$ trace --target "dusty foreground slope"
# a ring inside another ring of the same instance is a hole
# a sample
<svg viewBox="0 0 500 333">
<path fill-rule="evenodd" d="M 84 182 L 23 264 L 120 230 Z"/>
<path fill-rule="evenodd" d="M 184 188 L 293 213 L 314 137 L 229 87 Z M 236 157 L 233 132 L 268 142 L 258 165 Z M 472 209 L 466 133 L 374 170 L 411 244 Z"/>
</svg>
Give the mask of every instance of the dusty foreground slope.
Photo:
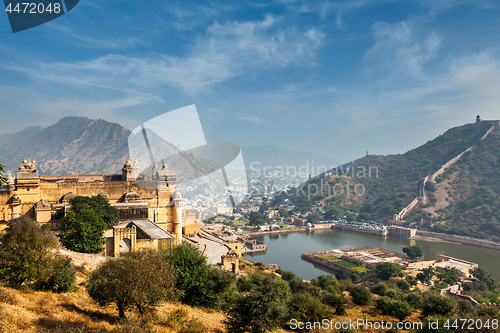
<svg viewBox="0 0 500 333">
<path fill-rule="evenodd" d="M 227 332 L 224 325 L 225 313 L 209 311 L 180 304 L 165 304 L 157 308 L 156 314 L 146 317 L 147 321 L 142 321 L 135 311 L 127 312 L 127 320 L 119 320 L 117 310 L 115 306 L 101 307 L 88 296 L 83 285 L 78 285 L 78 292 L 59 294 L 48 292 L 25 292 L 0 286 L 0 332 L 24 332 L 29 333 L 68 332 L 72 333 L 117 332 L 180 332 L 193 333 L 212 332 L 223 333 Z M 360 319 L 376 322 L 385 321 L 394 321 L 396 319 L 381 315 L 373 306 L 347 308 L 347 316 L 333 317 L 334 322 L 339 322 Z M 418 313 L 414 313 L 404 321 L 419 322 Z M 343 332 L 377 332 L 381 330 L 347 330 Z M 324 329 L 312 332 L 339 332 L 336 330 Z M 291 332 L 279 328 L 276 333 Z M 398 332 L 411 332 L 402 329 Z"/>
<path fill-rule="evenodd" d="M 0 286 L 0 332 L 106 332 L 225 332 L 223 322 L 226 315 L 216 312 L 207 312 L 203 310 L 179 304 L 165 304 L 159 307 L 155 315 L 149 317 L 147 323 L 142 323 L 136 313 L 131 311 L 127 313 L 127 320 L 118 320 L 116 306 L 101 307 L 88 296 L 83 286 L 79 286 L 79 292 L 59 294 L 48 292 L 32 292 L 28 293 Z"/>
</svg>

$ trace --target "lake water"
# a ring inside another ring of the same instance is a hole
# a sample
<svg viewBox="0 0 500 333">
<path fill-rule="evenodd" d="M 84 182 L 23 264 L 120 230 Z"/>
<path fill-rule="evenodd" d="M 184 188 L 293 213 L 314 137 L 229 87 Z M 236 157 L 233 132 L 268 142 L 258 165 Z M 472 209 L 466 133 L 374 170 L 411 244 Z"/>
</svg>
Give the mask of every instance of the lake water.
<svg viewBox="0 0 500 333">
<path fill-rule="evenodd" d="M 315 231 L 300 232 L 285 234 L 274 234 L 262 236 L 254 236 L 257 240 L 265 242 L 268 248 L 265 254 L 248 255 L 248 259 L 266 264 L 276 264 L 284 270 L 289 270 L 307 280 L 326 274 L 332 274 L 328 270 L 301 259 L 301 253 L 315 251 L 364 246 L 387 249 L 395 252 L 402 253 L 402 248 L 413 245 L 418 245 L 424 250 L 424 260 L 438 259 L 439 254 L 446 255 L 476 263 L 488 270 L 496 280 L 500 282 L 500 251 L 490 249 L 447 242 L 400 238 L 388 236 L 384 237 L 334 229 L 327 229 Z"/>
</svg>

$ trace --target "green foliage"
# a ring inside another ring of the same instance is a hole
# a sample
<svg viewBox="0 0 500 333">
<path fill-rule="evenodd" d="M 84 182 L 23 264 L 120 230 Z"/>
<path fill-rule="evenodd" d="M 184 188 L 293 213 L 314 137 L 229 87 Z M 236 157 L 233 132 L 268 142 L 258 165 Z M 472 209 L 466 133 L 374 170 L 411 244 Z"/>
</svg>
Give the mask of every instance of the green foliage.
<svg viewBox="0 0 500 333">
<path fill-rule="evenodd" d="M 354 303 L 358 305 L 367 305 L 371 303 L 372 299 L 372 295 L 368 289 L 366 287 L 362 286 L 353 286 L 349 291 Z"/>
<path fill-rule="evenodd" d="M 323 303 L 332 307 L 335 309 L 335 315 L 344 315 L 345 313 L 346 306 L 346 302 L 343 296 L 340 294 L 333 293 L 328 291 L 324 291 L 322 294 L 322 301 Z"/>
<path fill-rule="evenodd" d="M 57 292 L 64 292 L 70 290 L 75 280 L 75 272 L 70 260 L 60 255 L 57 251 L 57 241 L 53 236 L 37 227 L 35 222 L 26 218 L 21 218 L 11 222 L 11 224 L 5 235 L 2 237 L 0 247 L 0 278 L 8 285 L 15 288 L 31 288 L 37 290 L 51 290 Z"/>
<path fill-rule="evenodd" d="M 398 288 L 405 292 L 408 292 L 410 289 L 411 285 L 405 280 L 400 280 L 396 282 L 398 283 L 397 284 Z"/>
<path fill-rule="evenodd" d="M 410 275 L 407 275 L 405 279 L 411 286 L 414 286 L 418 283 L 417 282 L 416 278 Z"/>
<path fill-rule="evenodd" d="M 359 274 L 355 272 L 347 270 L 346 268 L 339 268 L 335 270 L 335 277 L 339 280 L 344 280 L 355 281 L 359 278 Z"/>
<path fill-rule="evenodd" d="M 314 297 L 307 293 L 297 293 L 293 294 L 288 304 L 289 314 L 289 319 L 295 319 L 302 322 L 310 321 L 311 322 L 320 322 L 324 319 L 327 319 L 331 317 L 331 315 L 327 308 L 321 303 L 319 299 Z"/>
<path fill-rule="evenodd" d="M 456 305 L 453 299 L 446 296 L 442 296 L 438 294 L 428 294 L 424 299 L 424 304 L 422 312 L 423 316 L 437 315 L 442 316 L 449 316 L 453 315 L 456 311 Z"/>
<path fill-rule="evenodd" d="M 291 288 L 292 293 L 306 293 L 311 295 L 315 297 L 319 297 L 321 293 L 321 288 L 314 286 L 312 283 L 304 281 L 300 278 L 298 278 L 289 282 L 290 290 Z"/>
<path fill-rule="evenodd" d="M 288 312 L 287 305 L 290 293 L 287 283 L 273 275 L 263 274 L 264 275 L 256 274 L 249 277 L 253 284 L 249 292 L 242 293 L 236 301 L 234 306 L 228 313 L 228 317 L 225 321 L 229 332 L 239 333 L 247 332 L 258 333 L 276 329 L 280 326 L 288 316 Z"/>
<path fill-rule="evenodd" d="M 78 196 L 71 200 L 72 209 L 61 221 L 60 233 L 58 236 L 65 247 L 76 252 L 91 253 L 98 253 L 102 251 L 104 242 L 103 235 L 104 231 L 119 222 L 119 217 L 118 210 L 110 205 L 105 198 L 97 196 L 91 198 L 87 197 Z"/>
<path fill-rule="evenodd" d="M 58 293 L 65 292 L 69 291 L 73 286 L 76 280 L 76 272 L 74 266 L 71 262 L 71 259 L 68 257 L 60 256 L 56 256 L 56 258 L 52 260 L 52 273 L 47 281 L 37 281 L 36 285 L 36 289 L 41 290 L 51 290 Z"/>
<path fill-rule="evenodd" d="M 383 315 L 391 316 L 397 318 L 401 321 L 410 315 L 412 311 L 410 305 L 406 301 L 396 300 L 392 300 L 388 297 L 384 296 L 376 300 L 375 305 L 376 303 L 376 308 L 381 310 Z"/>
<path fill-rule="evenodd" d="M 424 299 L 421 293 L 416 292 L 412 292 L 405 297 L 405 301 L 413 307 L 416 308 L 422 308 Z"/>
<path fill-rule="evenodd" d="M 78 212 L 70 211 L 61 221 L 60 232 L 58 236 L 63 246 L 73 251 L 85 253 L 99 253 L 104 250 L 103 245 L 105 241 L 103 237 L 104 232 L 107 228 L 107 225 L 102 218 L 90 208 L 85 208 Z"/>
<path fill-rule="evenodd" d="M 428 268 L 424 268 L 420 273 L 418 273 L 416 277 L 417 279 L 418 280 L 423 283 L 428 283 L 432 278 L 435 274 L 435 269 L 432 267 L 426 267 Z"/>
<path fill-rule="evenodd" d="M 423 250 L 417 245 L 413 245 L 415 246 L 407 247 L 405 247 L 401 250 L 411 259 L 415 259 L 423 256 Z"/>
<path fill-rule="evenodd" d="M 444 272 L 441 273 L 437 275 L 438 279 L 443 282 L 447 284 L 452 285 L 456 283 L 460 277 L 464 276 L 464 274 L 456 268 L 454 267 L 445 267 Z"/>
<path fill-rule="evenodd" d="M 116 207 L 111 206 L 105 198 L 99 196 L 89 197 L 82 196 L 78 196 L 71 200 L 71 210 L 78 213 L 88 208 L 92 210 L 101 217 L 108 227 L 111 228 L 119 222 L 119 211 Z"/>
<path fill-rule="evenodd" d="M 372 292 L 381 296 L 386 296 L 392 298 L 399 298 L 399 296 L 398 291 L 392 288 L 388 285 L 386 283 L 380 282 L 372 289 Z"/>
<path fill-rule="evenodd" d="M 155 306 L 164 301 L 174 299 L 175 294 L 174 290 L 174 275 L 172 269 L 164 260 L 160 253 L 149 251 L 142 251 L 140 252 L 131 252 L 124 256 L 116 259 L 108 259 L 97 268 L 90 276 L 87 283 L 87 290 L 90 296 L 102 306 L 113 303 L 117 305 L 120 317 L 125 318 L 125 310 L 134 304 L 142 315 Z"/>
<path fill-rule="evenodd" d="M 313 280 L 315 281 L 311 281 L 314 285 L 319 287 L 324 290 L 328 290 L 331 291 L 336 285 L 337 287 L 338 280 L 334 277 L 331 275 L 322 275 L 315 279 Z"/>
<path fill-rule="evenodd" d="M 235 288 L 236 282 L 233 274 L 211 266 L 206 262 L 206 257 L 194 246 L 188 243 L 184 243 L 168 250 L 163 253 L 164 258 L 174 269 L 176 276 L 176 287 L 181 293 L 180 300 L 185 304 L 217 309 L 226 309 L 231 305 L 235 296 Z"/>
<path fill-rule="evenodd" d="M 428 181 L 426 182 L 424 187 L 425 191 L 431 192 L 435 192 L 436 190 L 435 184 L 431 181 Z"/>
<path fill-rule="evenodd" d="M 377 275 L 377 277 L 383 280 L 388 280 L 392 277 L 396 277 L 401 270 L 401 267 L 394 263 L 386 262 L 384 263 L 380 263 L 376 266 L 375 271 Z"/>
<path fill-rule="evenodd" d="M 481 281 L 484 281 L 488 286 L 490 290 L 495 290 L 498 286 L 497 282 L 493 279 L 492 275 L 485 269 L 481 267 L 476 267 L 472 269 L 471 268 L 470 272 L 472 276 Z"/>
<path fill-rule="evenodd" d="M 266 216 L 259 212 L 251 212 L 249 218 L 249 224 L 255 226 L 262 225 L 266 223 L 267 222 L 267 218 Z"/>
</svg>

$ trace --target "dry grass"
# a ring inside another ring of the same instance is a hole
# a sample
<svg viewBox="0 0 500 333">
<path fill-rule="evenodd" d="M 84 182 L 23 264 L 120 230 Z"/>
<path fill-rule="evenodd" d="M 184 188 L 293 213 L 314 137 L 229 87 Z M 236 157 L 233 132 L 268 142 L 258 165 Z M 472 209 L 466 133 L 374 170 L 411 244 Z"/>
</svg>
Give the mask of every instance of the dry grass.
<svg viewBox="0 0 500 333">
<path fill-rule="evenodd" d="M 127 320 L 120 320 L 115 306 L 101 307 L 88 296 L 84 286 L 85 274 L 80 272 L 77 279 L 78 287 L 78 292 L 59 294 L 48 292 L 28 292 L 7 288 L 0 285 L 0 333 L 20 332 L 33 333 L 115 333 L 128 332 L 132 333 L 159 332 L 174 332 L 197 333 L 208 332 L 223 333 L 227 332 L 224 325 L 225 313 L 190 307 L 185 305 L 168 303 L 158 307 L 156 312 L 142 318 L 133 310 L 127 312 Z M 377 322 L 382 320 L 396 322 L 394 318 L 380 315 L 379 311 L 372 306 L 365 307 L 353 306 L 348 292 L 344 292 L 349 305 L 346 315 L 333 318 L 334 322 L 338 322 L 361 319 Z M 404 321 L 419 322 L 419 313 L 414 313 Z M 279 328 L 276 333 L 291 332 Z M 376 332 L 376 330 L 361 330 L 358 332 Z M 335 330 L 321 330 L 320 332 L 335 332 Z"/>
<path fill-rule="evenodd" d="M 61 332 L 79 333 L 132 332 L 136 333 L 151 332 L 225 332 L 223 321 L 225 317 L 223 313 L 205 311 L 198 308 L 193 308 L 179 304 L 165 304 L 157 308 L 156 313 L 148 315 L 147 320 L 143 320 L 135 311 L 128 311 L 126 320 L 119 320 L 117 310 L 115 306 L 101 307 L 88 296 L 84 287 L 80 284 L 78 292 L 72 293 L 57 294 L 50 292 L 33 292 L 29 293 L 0 286 L 0 333 L 17 332 L 36 333 Z M 182 313 L 174 315 L 176 311 Z M 169 318 L 174 316 L 176 320 Z"/>
</svg>

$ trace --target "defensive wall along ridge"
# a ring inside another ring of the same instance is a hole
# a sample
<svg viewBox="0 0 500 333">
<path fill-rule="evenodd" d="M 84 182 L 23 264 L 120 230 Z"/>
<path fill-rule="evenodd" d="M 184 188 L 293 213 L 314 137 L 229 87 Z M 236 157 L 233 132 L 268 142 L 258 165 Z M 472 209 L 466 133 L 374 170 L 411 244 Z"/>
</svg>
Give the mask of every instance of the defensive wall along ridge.
<svg viewBox="0 0 500 333">
<path fill-rule="evenodd" d="M 443 165 L 439 170 L 434 173 L 423 178 L 420 183 L 419 190 L 419 195 L 409 204 L 401 210 L 398 214 L 394 214 L 393 219 L 395 221 L 403 220 L 404 216 L 407 214 L 419 203 L 423 205 L 427 202 L 427 198 L 425 192 L 425 185 L 427 181 L 434 182 L 437 177 L 445 172 L 448 168 L 454 164 L 466 153 L 471 151 L 477 147 L 478 143 L 486 138 L 494 129 L 499 127 L 500 121 L 495 121 L 494 123 L 477 142 Z"/>
</svg>

